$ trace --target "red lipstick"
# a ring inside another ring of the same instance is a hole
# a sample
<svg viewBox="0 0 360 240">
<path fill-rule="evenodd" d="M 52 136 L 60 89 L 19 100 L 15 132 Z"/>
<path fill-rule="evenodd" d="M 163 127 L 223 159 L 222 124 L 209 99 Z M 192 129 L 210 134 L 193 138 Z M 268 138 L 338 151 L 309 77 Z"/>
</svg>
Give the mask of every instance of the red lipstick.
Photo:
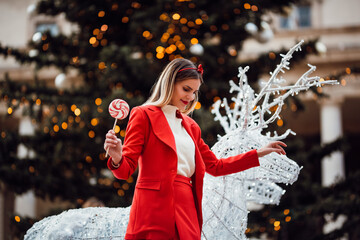
<svg viewBox="0 0 360 240">
<path fill-rule="evenodd" d="M 186 105 L 190 102 L 186 101 L 180 100 Z"/>
</svg>

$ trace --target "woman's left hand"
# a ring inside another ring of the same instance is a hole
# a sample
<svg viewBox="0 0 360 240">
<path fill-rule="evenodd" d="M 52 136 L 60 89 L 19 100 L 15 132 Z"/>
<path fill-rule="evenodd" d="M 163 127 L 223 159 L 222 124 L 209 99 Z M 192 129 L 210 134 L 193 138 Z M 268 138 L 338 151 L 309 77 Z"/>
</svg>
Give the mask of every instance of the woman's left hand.
<svg viewBox="0 0 360 240">
<path fill-rule="evenodd" d="M 257 150 L 258 156 L 258 157 L 262 157 L 266 155 L 272 153 L 270 152 L 275 152 L 282 155 L 286 155 L 286 153 L 282 147 L 281 146 L 285 147 L 287 146 L 284 142 L 280 141 L 274 141 L 276 142 L 272 142 L 265 146 Z"/>
</svg>

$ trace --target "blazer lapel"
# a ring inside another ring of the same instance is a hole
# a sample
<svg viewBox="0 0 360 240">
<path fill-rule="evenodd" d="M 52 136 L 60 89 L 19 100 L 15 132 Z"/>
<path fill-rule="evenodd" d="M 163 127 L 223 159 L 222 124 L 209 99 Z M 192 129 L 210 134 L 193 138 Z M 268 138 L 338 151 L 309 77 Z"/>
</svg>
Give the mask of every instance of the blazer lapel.
<svg viewBox="0 0 360 240">
<path fill-rule="evenodd" d="M 176 147 L 175 140 L 169 125 L 165 116 L 160 107 L 149 105 L 144 107 L 145 111 L 145 112 L 148 116 L 150 120 L 151 125 L 155 135 L 164 143 L 170 147 L 176 152 Z"/>
</svg>

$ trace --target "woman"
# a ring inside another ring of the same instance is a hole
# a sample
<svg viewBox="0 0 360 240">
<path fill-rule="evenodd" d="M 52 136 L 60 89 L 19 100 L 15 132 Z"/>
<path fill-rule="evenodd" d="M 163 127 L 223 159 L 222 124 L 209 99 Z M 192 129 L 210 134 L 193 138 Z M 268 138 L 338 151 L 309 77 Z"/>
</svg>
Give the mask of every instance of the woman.
<svg viewBox="0 0 360 240">
<path fill-rule="evenodd" d="M 143 105 L 132 109 L 123 146 L 112 129 L 107 133 L 104 148 L 109 148 L 109 155 L 108 166 L 116 178 L 123 179 L 129 178 L 139 164 L 139 173 L 131 209 L 129 222 L 125 239 L 201 239 L 202 209 L 201 205 L 203 182 L 205 171 L 214 176 L 220 176 L 245 170 L 259 165 L 259 158 L 273 152 L 285 154 L 281 146 L 287 146 L 281 142 L 274 142 L 265 147 L 242 154 L 224 159 L 218 159 L 201 138 L 201 131 L 198 125 L 187 115 L 193 111 L 198 97 L 199 88 L 203 81 L 202 76 L 203 71 L 200 64 L 197 69 L 191 61 L 184 59 L 175 59 L 168 64 L 161 74 L 153 89 L 151 96 Z"/>
</svg>

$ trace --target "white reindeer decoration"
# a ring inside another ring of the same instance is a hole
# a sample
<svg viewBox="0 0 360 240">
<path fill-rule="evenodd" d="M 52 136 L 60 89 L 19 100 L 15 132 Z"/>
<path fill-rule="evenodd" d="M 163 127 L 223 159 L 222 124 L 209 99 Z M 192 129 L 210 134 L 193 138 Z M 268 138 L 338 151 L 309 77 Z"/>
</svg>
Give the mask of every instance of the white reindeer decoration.
<svg viewBox="0 0 360 240">
<path fill-rule="evenodd" d="M 285 139 L 292 131 L 288 130 L 280 137 L 275 131 L 273 136 L 268 132 L 265 136 L 261 133 L 272 122 L 277 119 L 284 103 L 284 99 L 303 90 L 307 90 L 313 86 L 320 86 L 324 84 L 337 84 L 335 80 L 321 82 L 319 77 L 308 77 L 311 73 L 315 71 L 316 67 L 309 65 L 310 69 L 298 79 L 294 85 L 288 86 L 281 86 L 286 80 L 282 78 L 278 78 L 278 74 L 289 68 L 290 60 L 295 51 L 301 50 L 302 41 L 289 50 L 287 54 L 282 56 L 281 62 L 271 75 L 270 79 L 262 88 L 259 94 L 255 94 L 253 89 L 249 85 L 245 74 L 249 67 L 239 69 L 239 85 L 230 80 L 230 93 L 237 92 L 236 98 L 232 98 L 235 107 L 230 108 L 226 99 L 215 103 L 212 112 L 225 130 L 225 135 L 219 138 L 212 150 L 219 158 L 233 156 L 253 149 L 257 149 L 267 144 L 271 141 Z M 278 204 L 285 191 L 275 183 L 291 184 L 297 180 L 300 168 L 295 162 L 283 155 L 272 153 L 260 159 L 260 166 L 242 172 L 221 177 L 215 177 L 205 174 L 203 206 L 204 222 L 201 238 L 210 240 L 227 239 L 246 239 L 245 232 L 247 225 L 247 213 L 246 202 L 251 201 L 262 204 Z M 24 240 L 51 239 L 124 239 L 130 207 L 125 208 L 90 208 L 69 210 L 55 216 L 48 217 L 36 223 L 27 232 Z M 276 106 L 276 110 L 267 120 L 265 116 L 267 113 L 271 114 L 270 109 Z M 225 108 L 226 115 L 222 116 L 220 111 L 221 106 Z M 269 102 L 272 95 L 274 99 Z M 260 107 L 260 99 L 263 100 Z"/>
</svg>

